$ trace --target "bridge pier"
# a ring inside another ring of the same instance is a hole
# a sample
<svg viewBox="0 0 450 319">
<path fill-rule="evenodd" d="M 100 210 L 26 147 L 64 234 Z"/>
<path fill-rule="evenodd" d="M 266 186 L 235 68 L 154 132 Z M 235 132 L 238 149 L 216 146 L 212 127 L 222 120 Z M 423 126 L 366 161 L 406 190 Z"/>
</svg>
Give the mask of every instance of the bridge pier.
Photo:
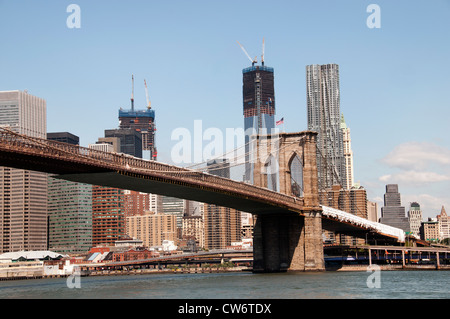
<svg viewBox="0 0 450 319">
<path fill-rule="evenodd" d="M 257 216 L 254 228 L 253 247 L 253 272 L 275 272 L 298 271 L 325 271 L 324 263 L 322 239 L 322 229 L 321 216 L 320 212 L 311 212 L 304 216 L 292 214 L 281 215 L 279 214 L 262 214 Z"/>
<path fill-rule="evenodd" d="M 316 156 L 316 140 L 317 132 L 307 132 L 285 133 L 270 135 L 256 136 L 256 151 L 260 160 L 254 163 L 254 185 L 261 187 L 272 187 L 273 170 L 269 169 L 272 157 L 276 158 L 276 162 L 278 166 L 277 174 L 279 179 L 279 192 L 297 197 L 303 202 L 303 209 L 297 213 L 277 213 L 268 211 L 257 214 L 253 240 L 254 258 L 253 267 L 254 272 L 311 271 L 325 271 L 323 252 L 322 235 L 322 212 L 319 202 Z M 292 165 L 295 161 L 301 165 Z"/>
</svg>

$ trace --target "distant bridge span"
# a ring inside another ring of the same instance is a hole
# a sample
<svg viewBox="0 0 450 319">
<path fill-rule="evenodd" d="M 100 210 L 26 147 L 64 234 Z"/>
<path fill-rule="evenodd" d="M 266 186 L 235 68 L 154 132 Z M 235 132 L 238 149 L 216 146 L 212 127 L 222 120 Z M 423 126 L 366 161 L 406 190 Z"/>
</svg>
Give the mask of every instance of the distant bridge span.
<svg viewBox="0 0 450 319">
<path fill-rule="evenodd" d="M 55 174 L 55 178 L 102 186 L 105 186 L 188 199 L 232 208 L 257 215 L 257 225 L 255 225 L 254 250 L 255 265 L 265 271 L 278 271 L 282 269 L 294 269 L 290 266 L 297 257 L 302 260 L 300 270 L 310 265 L 313 270 L 323 270 L 323 256 L 321 236 L 322 226 L 338 231 L 361 232 L 370 232 L 374 235 L 396 241 L 404 241 L 404 233 L 399 229 L 365 220 L 354 215 L 318 205 L 317 166 L 315 160 L 315 132 L 285 133 L 280 134 L 281 138 L 297 147 L 296 153 L 301 151 L 305 169 L 304 178 L 305 184 L 303 197 L 298 197 L 270 190 L 262 187 L 158 162 L 132 157 L 124 154 L 110 153 L 54 141 L 21 135 L 13 132 L 6 128 L 0 128 L 0 166 L 4 166 Z M 298 241 L 303 241 L 304 251 L 298 252 Z M 311 251 L 312 256 L 308 257 L 307 251 Z M 280 169 L 286 174 L 291 174 L 285 170 Z M 259 178 L 261 186 L 264 179 Z M 275 249 L 277 256 L 272 256 Z M 314 236 L 310 241 L 308 236 Z M 300 233 L 297 228 L 303 229 Z"/>
</svg>

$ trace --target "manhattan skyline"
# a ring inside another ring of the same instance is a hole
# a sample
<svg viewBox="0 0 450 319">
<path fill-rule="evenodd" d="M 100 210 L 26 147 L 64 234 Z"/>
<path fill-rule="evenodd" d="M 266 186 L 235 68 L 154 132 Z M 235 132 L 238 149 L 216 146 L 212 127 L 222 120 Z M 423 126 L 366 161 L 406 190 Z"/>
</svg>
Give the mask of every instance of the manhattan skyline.
<svg viewBox="0 0 450 319">
<path fill-rule="evenodd" d="M 307 130 L 305 69 L 306 65 L 337 63 L 340 73 L 340 107 L 351 130 L 355 181 L 367 189 L 369 200 L 378 202 L 380 210 L 385 184 L 398 184 L 404 207 L 415 201 L 419 203 L 426 218 L 436 216 L 443 205 L 450 207 L 450 145 L 448 79 L 450 46 L 448 42 L 450 2 L 442 0 L 429 3 L 422 1 L 378 1 L 374 2 L 348 1 L 343 2 L 327 1 L 304 2 L 296 1 L 203 1 L 183 2 L 113 1 L 40 2 L 0 0 L 0 27 L 2 38 L 2 49 L 0 53 L 0 90 L 24 90 L 47 101 L 47 132 L 67 131 L 80 137 L 80 145 L 86 146 L 104 135 L 104 130 L 118 128 L 118 109 L 130 109 L 131 73 L 135 78 L 135 109 L 144 109 L 147 105 L 143 79 L 148 83 L 151 104 L 156 113 L 158 160 L 170 163 L 170 149 L 177 142 L 170 139 L 172 131 L 180 126 L 193 131 L 194 120 L 202 120 L 203 130 L 212 127 L 222 129 L 243 127 L 242 102 L 242 69 L 252 65 L 236 43 L 242 43 L 251 56 L 260 59 L 263 37 L 265 41 L 265 63 L 275 69 L 276 121 L 284 117 L 284 131 L 293 132 Z M 76 3 L 81 9 L 81 28 L 68 28 L 66 21 L 70 14 L 66 10 L 70 3 Z M 368 28 L 366 21 L 370 14 L 366 10 L 371 2 L 381 7 L 381 28 Z"/>
</svg>

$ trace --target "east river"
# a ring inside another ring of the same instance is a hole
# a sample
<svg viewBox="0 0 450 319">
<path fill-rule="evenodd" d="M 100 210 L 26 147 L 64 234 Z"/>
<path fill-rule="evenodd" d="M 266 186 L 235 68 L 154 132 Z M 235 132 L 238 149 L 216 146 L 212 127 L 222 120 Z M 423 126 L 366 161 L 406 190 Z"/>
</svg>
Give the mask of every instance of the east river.
<svg viewBox="0 0 450 319">
<path fill-rule="evenodd" d="M 277 299 L 450 299 L 450 271 L 423 270 L 415 271 L 400 270 L 395 271 L 367 272 L 363 271 L 345 272 L 294 273 L 256 274 L 250 272 L 194 274 L 162 274 L 60 278 L 7 281 L 0 282 L 0 299 L 146 299 L 180 299 L 184 300 L 203 299 L 237 299 L 242 300 Z"/>
</svg>

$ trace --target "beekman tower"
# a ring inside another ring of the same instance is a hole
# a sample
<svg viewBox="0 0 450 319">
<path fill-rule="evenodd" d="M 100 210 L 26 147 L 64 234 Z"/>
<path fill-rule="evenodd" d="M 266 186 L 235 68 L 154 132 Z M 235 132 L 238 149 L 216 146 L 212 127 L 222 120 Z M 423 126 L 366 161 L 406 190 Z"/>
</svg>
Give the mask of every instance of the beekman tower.
<svg viewBox="0 0 450 319">
<path fill-rule="evenodd" d="M 245 173 L 244 182 L 253 183 L 253 164 L 251 158 L 251 153 L 250 136 L 257 134 L 272 134 L 275 128 L 275 101 L 274 78 L 274 69 L 264 65 L 264 41 L 263 43 L 263 53 L 261 57 L 261 65 L 254 65 L 257 63 L 256 58 L 252 60 L 248 54 L 242 46 L 241 47 L 252 63 L 252 66 L 243 69 L 243 108 L 245 136 Z"/>
<path fill-rule="evenodd" d="M 345 163 L 344 158 L 343 137 L 341 129 L 340 98 L 339 79 L 339 66 L 336 64 L 327 64 L 323 65 L 306 65 L 307 110 L 308 124 L 308 130 L 314 131 L 318 132 L 317 147 L 317 156 L 319 187 L 321 189 L 327 189 L 332 187 L 332 185 L 346 185 Z"/>
</svg>

